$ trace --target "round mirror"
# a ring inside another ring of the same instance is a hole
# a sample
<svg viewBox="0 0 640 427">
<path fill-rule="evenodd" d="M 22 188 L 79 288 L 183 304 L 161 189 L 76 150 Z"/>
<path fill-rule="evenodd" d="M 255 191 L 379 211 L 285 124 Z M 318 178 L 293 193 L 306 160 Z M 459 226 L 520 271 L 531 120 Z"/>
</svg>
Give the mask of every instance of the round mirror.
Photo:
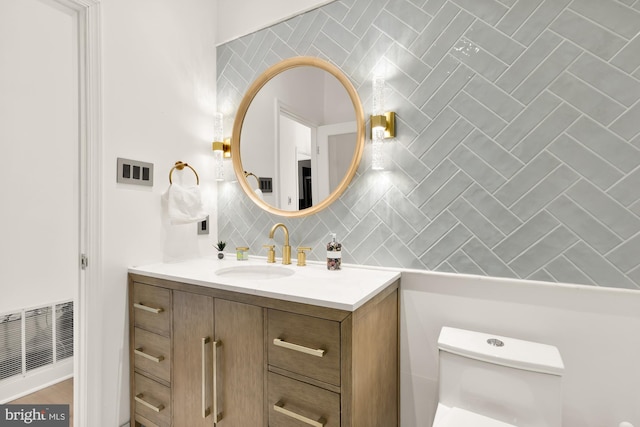
<svg viewBox="0 0 640 427">
<path fill-rule="evenodd" d="M 241 102 L 234 122 L 231 146 L 234 171 L 245 193 L 257 204 L 267 211 L 281 216 L 299 217 L 318 212 L 328 206 L 343 193 L 355 174 L 362 155 L 364 144 L 364 114 L 357 92 L 349 80 L 338 68 L 323 60 L 312 57 L 297 57 L 282 61 L 266 70 L 250 87 Z"/>
</svg>

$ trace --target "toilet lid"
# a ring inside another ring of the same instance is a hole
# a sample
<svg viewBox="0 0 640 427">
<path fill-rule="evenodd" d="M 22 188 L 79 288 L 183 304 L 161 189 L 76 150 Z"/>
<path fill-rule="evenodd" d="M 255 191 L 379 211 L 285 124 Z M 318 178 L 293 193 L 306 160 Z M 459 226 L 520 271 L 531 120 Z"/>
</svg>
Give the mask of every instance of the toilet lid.
<svg viewBox="0 0 640 427">
<path fill-rule="evenodd" d="M 453 407 L 448 412 L 441 422 L 433 427 L 517 427 L 517 426 L 503 422 L 481 415 L 468 411 L 459 408 Z"/>
</svg>

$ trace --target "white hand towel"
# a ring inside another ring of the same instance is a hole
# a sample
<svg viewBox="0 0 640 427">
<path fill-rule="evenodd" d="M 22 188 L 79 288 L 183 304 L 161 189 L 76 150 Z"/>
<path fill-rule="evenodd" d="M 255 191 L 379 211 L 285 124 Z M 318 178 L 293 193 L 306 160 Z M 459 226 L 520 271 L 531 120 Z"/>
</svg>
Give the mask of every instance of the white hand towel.
<svg viewBox="0 0 640 427">
<path fill-rule="evenodd" d="M 254 190 L 255 194 L 257 195 L 260 200 L 264 200 L 262 191 L 259 188 Z"/>
<path fill-rule="evenodd" d="M 163 203 L 166 209 L 166 213 L 172 225 L 186 224 L 198 222 L 206 219 L 207 215 L 203 207 L 200 190 L 199 186 L 185 187 L 172 183 L 162 197 Z"/>
</svg>

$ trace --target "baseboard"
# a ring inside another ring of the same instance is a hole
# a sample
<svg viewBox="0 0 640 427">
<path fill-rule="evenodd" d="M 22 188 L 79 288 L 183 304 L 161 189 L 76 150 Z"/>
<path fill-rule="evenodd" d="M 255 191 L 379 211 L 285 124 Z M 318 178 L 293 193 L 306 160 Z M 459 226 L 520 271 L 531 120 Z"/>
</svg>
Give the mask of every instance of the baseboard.
<svg viewBox="0 0 640 427">
<path fill-rule="evenodd" d="M 73 358 L 69 358 L 50 366 L 41 368 L 28 373 L 24 376 L 17 376 L 14 378 L 3 380 L 0 384 L 0 404 L 4 404 L 12 401 L 67 379 L 73 377 Z"/>
</svg>

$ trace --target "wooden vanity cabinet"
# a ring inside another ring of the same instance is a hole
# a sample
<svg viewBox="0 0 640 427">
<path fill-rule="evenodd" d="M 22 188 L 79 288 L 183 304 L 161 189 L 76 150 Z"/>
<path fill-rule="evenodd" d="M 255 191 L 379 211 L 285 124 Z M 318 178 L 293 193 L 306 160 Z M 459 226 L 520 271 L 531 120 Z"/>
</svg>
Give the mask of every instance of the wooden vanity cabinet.
<svg viewBox="0 0 640 427">
<path fill-rule="evenodd" d="M 213 419 L 217 421 L 219 426 L 261 426 L 263 415 L 263 372 L 264 368 L 263 315 L 261 307 L 205 296 L 191 292 L 173 291 L 173 335 L 174 339 L 173 400 L 173 426 L 212 426 Z"/>
<path fill-rule="evenodd" d="M 329 427 L 391 427 L 399 425 L 399 380 L 398 283 L 393 283 L 354 312 L 255 296 L 138 275 L 129 274 L 131 367 L 131 414 L 136 426 L 209 426 L 230 427 L 287 427 L 306 426 Z M 153 354 L 168 346 L 163 366 L 136 353 L 136 345 L 150 341 L 155 344 L 148 349 Z M 163 304 L 161 320 L 148 317 L 152 312 L 140 307 Z"/>
</svg>

